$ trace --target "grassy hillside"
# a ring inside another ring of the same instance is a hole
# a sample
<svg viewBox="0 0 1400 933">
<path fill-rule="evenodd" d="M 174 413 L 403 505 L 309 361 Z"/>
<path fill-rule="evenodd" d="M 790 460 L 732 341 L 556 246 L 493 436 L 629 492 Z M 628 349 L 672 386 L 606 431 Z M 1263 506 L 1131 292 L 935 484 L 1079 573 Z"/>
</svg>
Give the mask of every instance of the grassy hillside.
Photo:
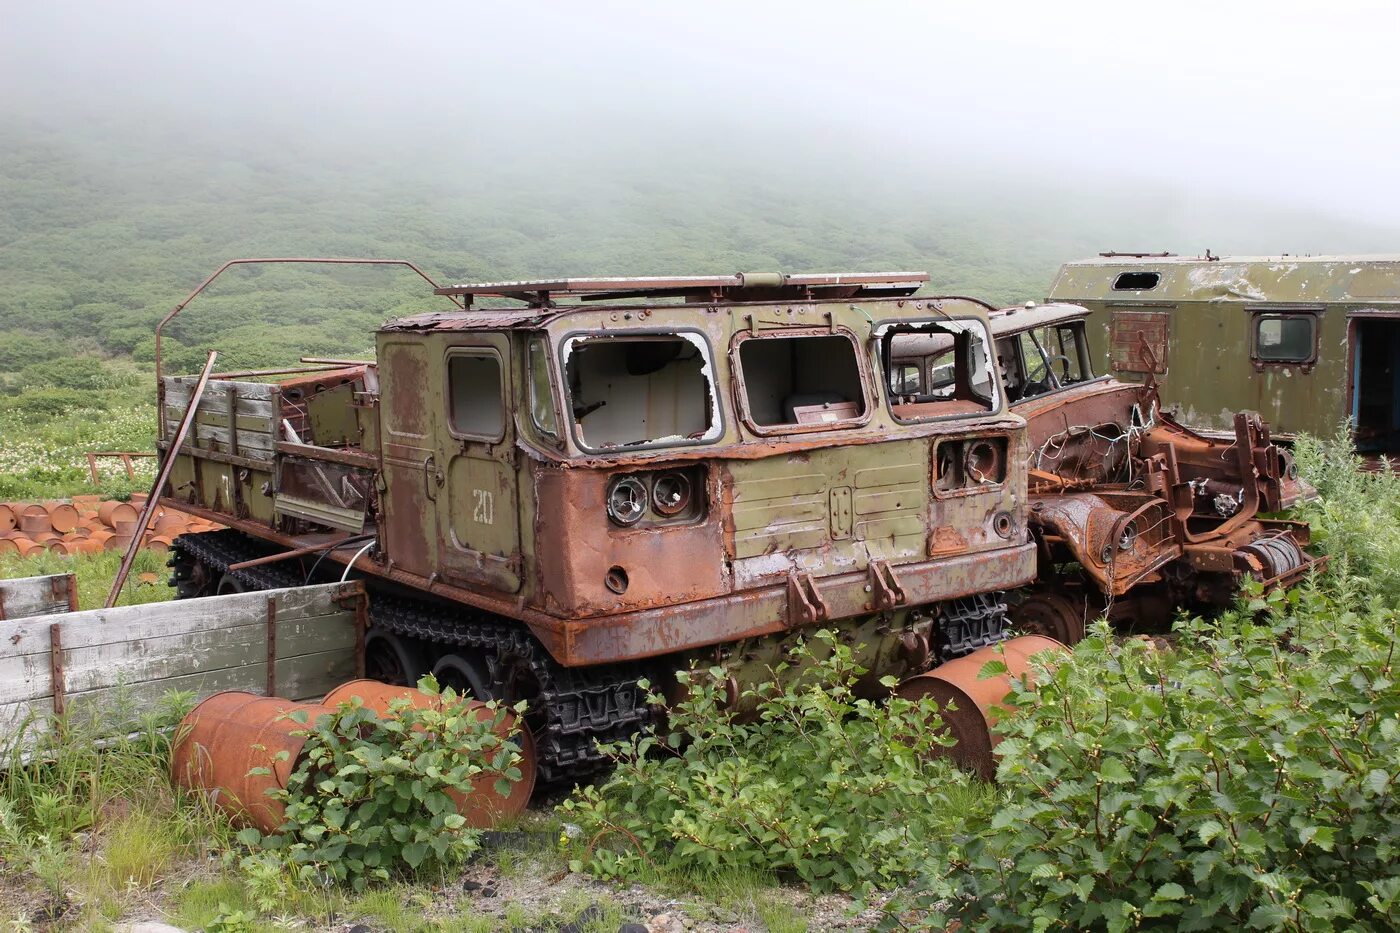
<svg viewBox="0 0 1400 933">
<path fill-rule="evenodd" d="M 793 141 L 779 150 L 750 142 L 625 138 L 606 144 L 544 138 L 365 140 L 280 136 L 251 127 L 191 130 L 172 124 L 86 121 L 51 124 L 11 115 L 0 126 L 0 434 L 30 440 L 24 449 L 11 442 L 0 468 L 0 495 L 56 494 L 81 484 L 81 450 L 147 447 L 152 432 L 149 373 L 154 323 L 224 259 L 243 256 L 311 255 L 409 258 L 442 281 L 547 275 L 678 274 L 748 270 L 929 270 L 932 292 L 972 294 L 1000 303 L 1042 297 L 1059 262 L 1105 248 L 1374 251 L 1391 245 L 1394 234 L 1275 207 L 1198 202 L 1121 180 L 1086 193 L 1037 175 L 1035 147 L 1028 147 L 1023 175 L 977 167 L 976 152 L 914 154 L 861 141 Z M 301 354 L 359 354 L 371 347 L 373 329 L 389 316 L 442 306 L 410 272 L 302 267 L 248 268 L 231 272 L 175 322 L 167 349 L 173 370 L 192 371 L 214 345 L 229 369 L 289 363 Z"/>
</svg>

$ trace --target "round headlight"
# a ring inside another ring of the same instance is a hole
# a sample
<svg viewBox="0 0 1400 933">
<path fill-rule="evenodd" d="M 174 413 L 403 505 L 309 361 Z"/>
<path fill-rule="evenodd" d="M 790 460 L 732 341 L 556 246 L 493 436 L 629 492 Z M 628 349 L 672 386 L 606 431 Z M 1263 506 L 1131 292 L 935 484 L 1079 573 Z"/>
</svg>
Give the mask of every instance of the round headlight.
<svg viewBox="0 0 1400 933">
<path fill-rule="evenodd" d="M 991 442 L 984 440 L 977 440 L 969 443 L 964 464 L 965 474 L 978 484 L 983 484 L 997 482 L 999 456 L 996 448 Z"/>
<path fill-rule="evenodd" d="M 1132 549 L 1136 543 L 1138 538 L 1139 532 L 1136 521 L 1133 521 L 1128 523 L 1121 533 L 1117 546 L 1120 551 L 1127 551 Z"/>
<path fill-rule="evenodd" d="M 607 510 L 611 519 L 620 525 L 629 526 L 640 520 L 645 513 L 648 494 L 645 485 L 635 477 L 625 476 L 615 480 L 609 488 L 607 496 Z"/>
<path fill-rule="evenodd" d="M 662 473 L 654 480 L 652 492 L 652 503 L 656 511 L 662 515 L 671 516 L 681 513 L 690 505 L 692 494 L 691 482 L 684 474 L 676 472 Z"/>
</svg>

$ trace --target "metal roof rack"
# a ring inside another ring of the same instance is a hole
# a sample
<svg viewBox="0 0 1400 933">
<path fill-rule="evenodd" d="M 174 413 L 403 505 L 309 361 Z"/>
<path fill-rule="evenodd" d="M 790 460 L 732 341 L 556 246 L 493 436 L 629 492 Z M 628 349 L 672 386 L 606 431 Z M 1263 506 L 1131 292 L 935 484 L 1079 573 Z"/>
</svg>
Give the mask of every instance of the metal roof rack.
<svg viewBox="0 0 1400 933">
<path fill-rule="evenodd" d="M 534 305 L 552 306 L 556 297 L 572 297 L 584 302 L 640 298 L 680 297 L 698 301 L 752 301 L 817 298 L 900 297 L 912 294 L 930 278 L 926 272 L 890 272 L 886 273 L 818 273 L 814 274 L 748 273 L 719 276 L 573 278 L 453 285 L 435 288 L 435 294 L 462 298 L 469 304 L 477 296 L 510 298 Z"/>
</svg>

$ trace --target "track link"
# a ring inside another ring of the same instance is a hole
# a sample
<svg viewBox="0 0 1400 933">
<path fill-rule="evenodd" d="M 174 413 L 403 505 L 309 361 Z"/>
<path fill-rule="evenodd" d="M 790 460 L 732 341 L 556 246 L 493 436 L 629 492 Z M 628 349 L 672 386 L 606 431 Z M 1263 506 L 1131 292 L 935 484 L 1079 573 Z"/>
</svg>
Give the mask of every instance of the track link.
<svg viewBox="0 0 1400 933">
<path fill-rule="evenodd" d="M 541 780 L 547 782 L 581 781 L 609 768 L 612 761 L 598 751 L 597 744 L 622 741 L 653 723 L 655 715 L 637 681 L 651 672 L 640 663 L 567 668 L 557 663 L 521 623 L 463 605 L 388 593 L 369 576 L 371 624 L 378 629 L 425 642 L 440 655 L 467 648 L 484 656 L 493 675 L 492 688 L 507 697 L 509 685 L 501 682 L 509 671 L 527 668 L 538 689 L 527 718 L 534 724 Z M 173 544 L 170 565 L 176 570 L 171 582 L 185 595 L 197 575 L 195 563 L 203 565 L 206 577 L 225 574 L 230 564 L 275 552 L 276 548 L 233 530 L 181 536 Z M 296 562 L 288 561 L 233 572 L 234 579 L 251 590 L 303 586 L 306 582 Z"/>
</svg>

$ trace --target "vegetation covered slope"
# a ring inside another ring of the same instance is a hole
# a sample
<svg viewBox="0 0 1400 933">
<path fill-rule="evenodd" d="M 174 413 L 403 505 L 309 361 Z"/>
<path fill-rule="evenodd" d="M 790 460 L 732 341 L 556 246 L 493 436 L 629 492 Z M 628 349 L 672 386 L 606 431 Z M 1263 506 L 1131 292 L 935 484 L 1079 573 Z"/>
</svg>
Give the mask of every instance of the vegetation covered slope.
<svg viewBox="0 0 1400 933">
<path fill-rule="evenodd" d="M 619 137 L 611 143 L 515 134 L 486 139 L 455 136 L 370 140 L 280 127 L 187 125 L 135 117 L 54 121 L 11 113 L 0 118 L 0 438 L 0 498 L 64 495 L 84 488 L 84 449 L 149 449 L 154 430 L 150 373 L 154 324 L 197 283 L 228 258 L 255 256 L 361 256 L 410 258 L 442 282 L 550 275 L 679 274 L 749 270 L 928 270 L 934 293 L 967 294 L 1005 303 L 1042 297 L 1059 262 L 1108 247 L 1232 251 L 1322 248 L 1334 251 L 1383 249 L 1392 234 L 1279 208 L 1231 204 L 1197 205 L 1122 181 L 1086 192 L 1048 187 L 1028 146 L 1022 175 L 978 167 L 976 151 L 912 153 L 874 139 L 795 138 L 779 147 L 754 141 Z M 300 266 L 243 268 L 229 273 L 174 323 L 166 349 L 172 371 L 193 371 L 214 346 L 226 370 L 291 363 L 299 356 L 366 354 L 375 327 L 389 316 L 445 306 L 411 272 Z"/>
</svg>

